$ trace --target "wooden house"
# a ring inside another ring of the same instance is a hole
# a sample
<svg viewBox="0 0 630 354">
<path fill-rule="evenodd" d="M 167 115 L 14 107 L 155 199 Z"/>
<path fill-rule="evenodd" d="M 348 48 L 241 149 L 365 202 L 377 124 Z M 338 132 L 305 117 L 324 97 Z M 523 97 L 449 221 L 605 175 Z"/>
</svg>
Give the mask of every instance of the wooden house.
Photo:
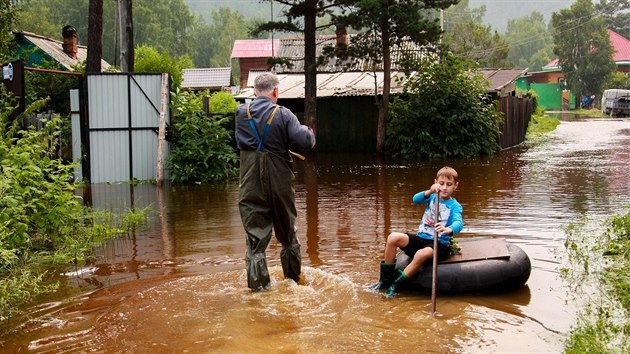
<svg viewBox="0 0 630 354">
<path fill-rule="evenodd" d="M 280 43 L 280 39 L 252 39 L 250 40 L 235 40 L 231 56 L 231 58 L 238 60 L 238 66 L 241 80 L 240 83 L 241 87 L 246 87 L 248 80 L 249 72 L 253 70 L 269 70 L 271 66 L 268 63 L 268 59 L 277 56 L 278 50 Z"/>
<path fill-rule="evenodd" d="M 81 45 L 79 43 L 76 30 L 70 26 L 65 26 L 62 30 L 63 41 L 49 38 L 28 32 L 14 32 L 15 39 L 17 44 L 17 55 L 25 59 L 25 65 L 31 67 L 38 67 L 47 66 L 51 63 L 58 63 L 58 70 L 67 71 L 72 71 L 84 64 L 87 59 L 87 46 Z M 101 59 L 101 70 L 106 71 L 110 68 L 110 64 Z"/>
<path fill-rule="evenodd" d="M 320 63 L 317 69 L 318 152 L 373 152 L 376 142 L 378 111 L 374 96 L 382 94 L 384 74 L 381 63 L 374 63 L 368 59 L 342 60 L 333 57 Z M 274 71 L 279 77 L 279 104 L 289 107 L 302 121 L 304 108 L 305 85 L 304 66 L 304 41 L 301 36 L 279 39 L 278 57 L 289 59 L 292 65 L 277 65 L 272 68 L 263 68 L 241 73 L 242 80 L 241 92 L 235 97 L 243 102 L 254 98 L 253 85 L 255 77 L 263 72 Z M 487 93 L 494 98 L 514 96 L 516 87 L 516 82 L 526 74 L 526 70 L 485 69 L 482 73 L 487 80 Z M 404 54 L 419 57 L 427 53 L 424 49 L 408 43 L 406 47 L 393 48 L 390 93 L 394 95 L 402 92 L 405 76 L 399 64 Z M 334 46 L 347 43 L 349 36 L 342 33 L 334 36 L 317 36 L 316 57 L 320 56 L 326 46 Z"/>
<path fill-rule="evenodd" d="M 556 110 L 575 108 L 575 99 L 566 88 L 565 81 L 565 76 L 561 68 L 558 63 L 558 59 L 554 59 L 542 68 L 542 71 L 536 72 L 531 72 L 527 80 L 528 87 L 536 91 L 540 98 L 540 104 L 547 109 Z M 616 65 L 617 71 L 630 75 L 630 40 L 611 30 L 608 30 L 609 38 L 612 46 L 614 50 L 613 59 Z"/>
</svg>

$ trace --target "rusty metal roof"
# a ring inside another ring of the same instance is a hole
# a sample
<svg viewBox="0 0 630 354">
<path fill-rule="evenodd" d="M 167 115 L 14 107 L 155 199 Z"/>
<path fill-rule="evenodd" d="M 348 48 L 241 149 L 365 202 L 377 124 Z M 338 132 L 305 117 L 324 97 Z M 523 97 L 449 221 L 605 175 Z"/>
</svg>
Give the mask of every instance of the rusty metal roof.
<svg viewBox="0 0 630 354">
<path fill-rule="evenodd" d="M 488 82 L 486 86 L 486 92 L 492 92 L 499 91 L 508 85 L 514 82 L 519 78 L 525 76 L 527 73 L 527 69 L 490 69 L 487 68 L 478 70 L 484 77 Z"/>
<path fill-rule="evenodd" d="M 376 84 L 378 85 L 378 94 L 382 94 L 383 76 L 383 72 L 339 72 L 335 73 L 317 73 L 317 97 L 367 96 L 373 96 Z M 277 74 L 279 81 L 279 97 L 288 99 L 305 98 L 305 80 L 303 74 L 293 73 L 284 73 L 282 74 Z M 391 71 L 391 93 L 397 93 L 402 92 L 402 79 L 404 79 L 404 73 L 397 71 Z M 240 99 L 255 98 L 252 88 L 243 90 L 235 97 Z M 248 81 L 248 85 L 253 82 L 256 76 L 268 71 L 250 71 Z"/>
<path fill-rule="evenodd" d="M 201 68 L 183 69 L 183 75 L 182 88 L 187 89 L 219 89 L 231 86 L 231 67 L 225 67 L 223 68 Z"/>
<path fill-rule="evenodd" d="M 80 65 L 87 60 L 87 46 L 77 45 L 78 50 L 77 53 L 77 58 L 73 58 L 63 51 L 63 42 L 28 32 L 15 32 L 15 37 L 21 37 L 32 43 L 34 45 L 42 50 L 69 71 L 74 71 L 74 67 Z M 110 67 L 110 64 L 103 60 L 101 60 L 101 68 L 103 72 Z"/>
<path fill-rule="evenodd" d="M 293 67 L 278 64 L 272 69 L 278 73 L 304 73 L 304 41 L 303 37 L 291 37 L 281 39 L 277 57 L 290 59 Z M 336 57 L 332 57 L 316 68 L 318 72 L 362 71 L 383 71 L 381 62 L 375 62 L 369 58 L 357 58 L 342 60 Z M 392 70 L 400 70 L 401 68 L 399 64 L 402 60 L 404 55 L 415 57 L 420 57 L 426 53 L 426 50 L 412 42 L 408 41 L 403 46 L 393 47 L 391 53 Z M 318 36 L 316 39 L 316 57 L 321 57 L 324 47 L 329 46 L 335 47 L 336 43 L 336 36 Z M 347 40 L 351 41 L 356 37 L 349 35 Z"/>
</svg>

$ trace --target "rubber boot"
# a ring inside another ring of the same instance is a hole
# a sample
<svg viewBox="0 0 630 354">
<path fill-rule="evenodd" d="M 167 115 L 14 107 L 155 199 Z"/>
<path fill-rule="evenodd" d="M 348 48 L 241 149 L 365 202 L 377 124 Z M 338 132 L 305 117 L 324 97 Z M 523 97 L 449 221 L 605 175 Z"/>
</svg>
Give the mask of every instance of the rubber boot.
<svg viewBox="0 0 630 354">
<path fill-rule="evenodd" d="M 396 276 L 395 267 L 395 263 L 386 263 L 383 261 L 381 261 L 380 266 L 380 277 L 379 281 L 375 284 L 369 287 L 369 289 L 377 291 L 378 290 L 385 289 L 389 287 L 394 281 Z"/>
<path fill-rule="evenodd" d="M 387 290 L 384 295 L 387 298 L 391 298 L 395 296 L 398 292 L 399 291 L 397 291 L 401 284 L 402 284 L 408 280 L 408 278 L 405 273 L 401 270 L 398 270 L 399 275 L 393 283 Z"/>
</svg>

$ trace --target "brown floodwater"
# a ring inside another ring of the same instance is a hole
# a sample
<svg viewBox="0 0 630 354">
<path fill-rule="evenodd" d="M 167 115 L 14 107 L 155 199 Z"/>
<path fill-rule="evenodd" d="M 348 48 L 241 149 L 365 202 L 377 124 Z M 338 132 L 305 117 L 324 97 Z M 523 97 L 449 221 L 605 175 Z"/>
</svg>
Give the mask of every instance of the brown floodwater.
<svg viewBox="0 0 630 354">
<path fill-rule="evenodd" d="M 585 216 L 598 221 L 630 204 L 630 121 L 617 119 L 563 121 L 544 143 L 530 148 L 515 148 L 490 158 L 405 164 L 378 160 L 366 155 L 317 155 L 296 163 L 296 188 L 305 285 L 283 280 L 279 259 L 280 247 L 273 239 L 266 255 L 273 281 L 271 291 L 254 294 L 247 289 L 244 265 L 245 242 L 237 206 L 238 184 L 155 187 L 151 185 L 91 185 L 79 193 L 96 208 L 118 210 L 151 206 L 148 222 L 141 228 L 98 249 L 96 263 L 58 275 L 64 285 L 60 292 L 29 310 L 30 320 L 9 323 L 0 344 L 3 352 L 59 353 L 64 352 L 240 352 L 308 352 L 325 353 L 348 352 L 562 352 L 567 334 L 578 318 L 572 288 L 559 274 L 567 264 L 564 250 L 565 226 Z M 525 287 L 512 292 L 488 295 L 439 295 L 436 315 L 432 316 L 430 294 L 404 293 L 392 300 L 365 289 L 376 280 L 387 233 L 416 229 L 423 209 L 410 201 L 413 194 L 430 186 L 436 170 L 444 164 L 455 166 L 461 177 L 456 197 L 464 207 L 465 229 L 458 237 L 503 237 L 523 248 L 532 261 L 532 273 Z"/>
</svg>

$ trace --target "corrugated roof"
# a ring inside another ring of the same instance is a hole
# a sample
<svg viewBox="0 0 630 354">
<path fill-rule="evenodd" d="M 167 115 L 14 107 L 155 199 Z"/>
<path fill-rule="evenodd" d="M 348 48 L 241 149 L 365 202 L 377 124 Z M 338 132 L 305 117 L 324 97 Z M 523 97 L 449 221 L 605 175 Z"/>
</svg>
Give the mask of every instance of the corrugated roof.
<svg viewBox="0 0 630 354">
<path fill-rule="evenodd" d="M 235 40 L 231 56 L 231 58 L 265 58 L 277 56 L 280 44 L 280 40 L 278 39 L 270 40 L 272 39 L 252 39 L 250 40 Z"/>
<path fill-rule="evenodd" d="M 335 73 L 317 73 L 317 97 L 367 96 L 374 96 L 375 76 L 378 87 L 378 94 L 382 94 L 384 72 L 337 72 Z M 527 73 L 527 69 L 484 69 L 480 71 L 488 82 L 486 86 L 486 92 L 495 92 L 512 83 Z M 298 73 L 283 73 L 276 74 L 279 80 L 279 97 L 292 99 L 305 97 L 305 83 L 304 74 Z M 391 71 L 391 89 L 390 93 L 394 94 L 402 92 L 405 75 L 402 71 Z M 235 97 L 240 99 L 255 98 L 254 94 L 252 89 L 244 89 Z M 256 76 L 270 71 L 257 70 L 249 72 L 248 86 L 252 87 Z"/>
<path fill-rule="evenodd" d="M 616 62 L 623 62 L 630 63 L 630 40 L 611 30 L 609 30 L 609 34 L 612 46 L 616 50 L 612 59 Z"/>
<path fill-rule="evenodd" d="M 370 72 L 339 72 L 335 73 L 317 73 L 317 97 L 365 96 L 370 96 L 374 95 L 375 80 L 374 73 Z M 277 74 L 279 81 L 279 97 L 288 99 L 305 98 L 305 80 L 303 74 L 286 74 Z M 404 78 L 404 73 L 397 71 L 392 71 L 391 93 L 398 93 L 402 91 L 402 85 L 397 78 Z M 255 98 L 253 90 L 243 90 L 235 97 L 242 99 Z M 376 72 L 376 81 L 378 84 L 378 93 L 382 94 L 383 76 L 383 72 Z M 249 75 L 249 79 L 252 83 L 256 76 L 266 71 L 251 71 Z"/>
<path fill-rule="evenodd" d="M 527 69 L 480 69 L 480 71 L 484 77 L 488 82 L 486 89 L 487 92 L 494 91 L 500 91 L 504 87 L 514 82 L 519 78 L 523 76 L 527 73 Z"/>
<path fill-rule="evenodd" d="M 28 32 L 16 32 L 15 36 L 21 36 L 45 52 L 58 62 L 65 68 L 70 71 L 74 70 L 73 66 L 78 66 L 87 60 L 87 47 L 82 45 L 78 45 L 77 58 L 73 58 L 63 51 L 63 42 Z M 103 60 L 101 60 L 101 69 L 104 71 L 110 67 L 110 64 Z"/>
<path fill-rule="evenodd" d="M 182 88 L 197 89 L 213 89 L 231 86 L 231 67 L 226 67 L 224 68 L 201 68 L 183 69 L 183 75 Z"/>
<path fill-rule="evenodd" d="M 630 65 L 630 40 L 611 30 L 608 30 L 610 41 L 614 51 L 613 57 L 613 61 L 618 65 Z M 544 71 L 560 69 L 558 59 L 554 59 L 549 63 L 542 68 Z"/>
<path fill-rule="evenodd" d="M 285 65 L 275 65 L 274 71 L 280 73 L 304 73 L 304 37 L 280 38 L 280 48 L 277 57 L 291 59 L 292 67 L 290 68 Z M 355 58 L 346 60 L 342 60 L 336 57 L 332 57 L 316 68 L 318 72 L 360 71 L 383 71 L 382 63 L 378 62 L 373 66 L 374 62 L 368 58 Z M 419 57 L 425 54 L 426 50 L 412 42 L 410 41 L 404 43 L 404 47 L 393 47 L 391 51 L 392 70 L 401 69 L 398 64 L 402 59 L 404 54 L 415 57 Z M 337 41 L 336 36 L 318 36 L 316 39 L 316 57 L 320 57 L 327 46 L 334 47 Z M 350 35 L 346 38 L 351 41 L 356 37 Z"/>
</svg>

